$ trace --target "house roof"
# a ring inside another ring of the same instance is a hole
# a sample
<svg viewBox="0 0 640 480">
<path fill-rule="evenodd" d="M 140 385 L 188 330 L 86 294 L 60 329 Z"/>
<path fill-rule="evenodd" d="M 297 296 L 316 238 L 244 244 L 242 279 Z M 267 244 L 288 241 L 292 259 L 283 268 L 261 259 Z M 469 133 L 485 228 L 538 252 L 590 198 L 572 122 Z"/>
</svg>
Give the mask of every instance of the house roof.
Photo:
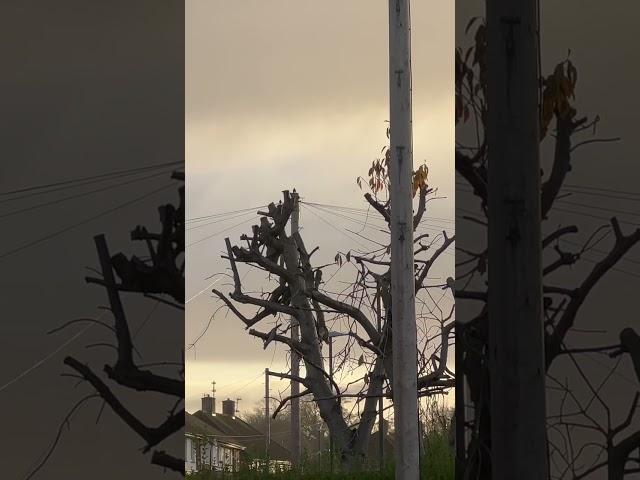
<svg viewBox="0 0 640 480">
<path fill-rule="evenodd" d="M 218 429 L 214 426 L 210 425 L 203 421 L 186 412 L 185 413 L 185 433 L 197 436 L 202 436 L 210 438 L 215 438 L 220 443 L 239 448 L 243 450 L 247 448 L 243 445 L 234 443 L 231 438 L 226 438 L 223 432 Z"/>
<path fill-rule="evenodd" d="M 265 438 L 264 434 L 239 418 L 234 416 L 219 414 L 210 415 L 200 410 L 191 415 L 196 419 L 215 429 L 225 439 L 231 442 L 237 443 L 246 447 L 248 453 L 256 457 L 264 457 L 265 449 Z M 271 459 L 277 460 L 290 461 L 291 455 L 287 449 L 272 439 L 270 443 L 269 455 Z"/>
</svg>

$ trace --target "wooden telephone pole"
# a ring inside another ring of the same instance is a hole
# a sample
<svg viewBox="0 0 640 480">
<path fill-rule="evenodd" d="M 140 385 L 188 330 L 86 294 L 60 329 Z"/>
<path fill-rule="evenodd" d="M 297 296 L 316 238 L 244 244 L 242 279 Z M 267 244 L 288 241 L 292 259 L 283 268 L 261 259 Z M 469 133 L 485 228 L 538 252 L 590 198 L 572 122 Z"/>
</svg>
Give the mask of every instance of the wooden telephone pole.
<svg viewBox="0 0 640 480">
<path fill-rule="evenodd" d="M 389 0 L 389 71 L 390 93 L 390 151 L 391 159 L 390 170 L 391 234 L 391 278 L 393 358 L 393 396 L 394 406 L 396 480 L 417 480 L 419 476 L 419 445 L 417 391 L 417 340 L 415 314 L 415 297 L 412 176 L 413 172 L 412 139 L 411 74 L 410 22 L 409 0 Z"/>
<path fill-rule="evenodd" d="M 269 390 L 269 374 L 270 376 L 269 368 L 265 368 L 265 416 L 266 424 L 265 447 L 265 459 L 268 470 L 269 462 L 269 456 L 271 432 L 270 412 L 269 403 L 270 399 Z"/>
<path fill-rule="evenodd" d="M 539 150 L 537 0 L 487 0 L 487 93 L 488 115 L 487 138 L 490 155 L 488 176 L 489 234 L 489 297 L 488 301 L 492 476 L 493 480 L 540 480 L 548 476 L 545 420 L 545 374 L 542 307 L 540 176 Z"/>
<path fill-rule="evenodd" d="M 300 400 L 298 396 L 300 391 L 299 383 L 295 380 L 291 380 L 291 393 L 292 397 L 291 402 L 291 450 L 292 464 L 299 467 L 301 455 L 301 439 L 300 416 Z M 293 209 L 291 216 L 291 235 L 298 232 L 299 228 L 299 196 L 295 189 L 292 193 Z M 300 356 L 292 348 L 291 353 L 291 373 L 293 377 L 299 377 Z M 291 340 L 295 343 L 299 342 L 299 326 L 297 320 L 293 317 L 290 318 L 291 326 Z"/>
</svg>

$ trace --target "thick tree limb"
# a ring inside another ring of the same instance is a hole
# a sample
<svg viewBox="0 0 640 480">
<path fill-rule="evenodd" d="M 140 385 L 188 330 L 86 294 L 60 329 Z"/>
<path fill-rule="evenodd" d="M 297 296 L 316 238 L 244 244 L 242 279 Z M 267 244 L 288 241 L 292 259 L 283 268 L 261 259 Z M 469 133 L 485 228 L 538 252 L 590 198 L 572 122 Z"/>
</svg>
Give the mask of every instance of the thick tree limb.
<svg viewBox="0 0 640 480">
<path fill-rule="evenodd" d="M 152 455 L 151 462 L 153 464 L 170 469 L 170 470 L 178 472 L 184 475 L 185 473 L 185 464 L 184 459 L 178 458 L 166 453 L 165 451 L 154 451 Z"/>
<path fill-rule="evenodd" d="M 475 165 L 476 161 L 484 155 L 485 148 L 484 143 L 480 150 L 472 157 L 468 157 L 456 149 L 455 156 L 455 164 L 456 172 L 460 174 L 473 188 L 474 194 L 478 196 L 481 200 L 483 205 L 487 204 L 488 200 L 488 195 L 486 174 L 481 173 L 481 170 Z"/>
<path fill-rule="evenodd" d="M 250 329 L 249 334 L 265 341 L 265 348 L 272 341 L 277 341 L 286 345 L 301 354 L 305 352 L 306 347 L 303 343 L 294 341 L 289 337 L 279 334 L 274 334 L 261 332 L 254 329 Z"/>
<path fill-rule="evenodd" d="M 567 333 L 573 325 L 577 314 L 583 303 L 591 291 L 601 278 L 613 268 L 618 261 L 635 245 L 640 241 L 640 229 L 638 229 L 628 236 L 623 235 L 617 220 L 614 217 L 611 221 L 616 238 L 616 242 L 613 248 L 606 257 L 596 264 L 581 285 L 581 286 L 571 292 L 571 298 L 564 313 L 560 317 L 555 326 L 553 333 L 547 334 L 545 345 L 546 349 L 545 356 L 547 371 L 550 366 L 561 350 L 561 346 Z"/>
<path fill-rule="evenodd" d="M 163 423 L 157 427 L 148 427 L 130 412 L 118 399 L 104 382 L 92 372 L 90 368 L 71 357 L 66 357 L 64 363 L 75 370 L 96 389 L 102 398 L 121 419 L 133 430 L 144 439 L 147 444 L 144 450 L 145 453 L 172 434 L 184 427 L 184 410 L 172 415 Z"/>
<path fill-rule="evenodd" d="M 308 389 L 306 389 L 294 395 L 290 395 L 281 400 L 279 404 L 274 411 L 273 415 L 272 413 L 272 417 L 274 420 L 277 416 L 277 415 L 288 402 L 295 398 L 299 398 L 309 394 L 312 392 Z"/>
<path fill-rule="evenodd" d="M 367 316 L 359 309 L 353 306 L 330 297 L 316 290 L 304 292 L 308 297 L 316 301 L 337 311 L 345 314 L 357 321 L 359 325 L 363 327 L 367 333 L 373 344 L 379 344 L 380 336 L 377 330 Z"/>
<path fill-rule="evenodd" d="M 446 251 L 449 246 L 455 241 L 455 235 L 449 238 L 447 234 L 443 229 L 444 240 L 441 246 L 436 249 L 429 260 L 425 262 L 423 267 L 415 282 L 415 293 L 418 293 L 421 288 L 424 288 L 423 282 L 426 279 L 431 268 L 439 256 Z"/>
<path fill-rule="evenodd" d="M 450 333 L 454 328 L 455 322 L 451 320 L 451 322 L 443 326 L 441 331 L 440 352 L 441 352 L 438 367 L 436 370 L 429 374 L 418 378 L 418 389 L 429 388 L 435 381 L 443 380 L 443 376 L 447 367 L 449 340 Z"/>
<path fill-rule="evenodd" d="M 417 210 L 413 218 L 413 228 L 416 229 L 420 223 L 424 214 L 426 210 L 426 199 L 427 195 L 431 190 L 427 187 L 423 185 L 419 190 L 419 201 Z"/>
<path fill-rule="evenodd" d="M 365 198 L 372 207 L 382 215 L 386 223 L 390 224 L 390 213 L 387 207 L 384 206 L 375 199 L 374 199 L 370 193 L 366 193 L 364 196 Z"/>
</svg>

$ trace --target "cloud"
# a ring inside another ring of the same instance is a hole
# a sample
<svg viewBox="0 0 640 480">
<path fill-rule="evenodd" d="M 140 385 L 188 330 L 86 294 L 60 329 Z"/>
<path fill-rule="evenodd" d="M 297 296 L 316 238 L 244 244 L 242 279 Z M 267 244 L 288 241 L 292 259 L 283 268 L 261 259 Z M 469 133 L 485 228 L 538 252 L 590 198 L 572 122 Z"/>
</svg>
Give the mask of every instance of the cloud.
<svg viewBox="0 0 640 480">
<path fill-rule="evenodd" d="M 187 34 L 186 39 L 186 106 L 191 118 L 207 116 L 213 111 L 222 117 L 239 114 L 252 115 L 258 112 L 302 112 L 329 105 L 341 109 L 348 107 L 359 108 L 379 97 L 384 104 L 388 89 L 388 5 L 386 1 L 359 0 L 318 2 L 309 0 L 218 2 L 207 0 L 190 0 L 186 5 Z M 454 7 L 452 3 L 432 1 L 414 2 L 412 14 L 412 43 L 414 63 L 413 87 L 416 91 L 426 86 L 438 96 L 451 89 L 453 84 L 453 37 Z"/>
<path fill-rule="evenodd" d="M 316 2 L 309 0 L 222 2 L 189 0 L 186 10 L 186 108 L 187 218 L 263 205 L 281 199 L 281 190 L 296 188 L 307 201 L 364 207 L 362 192 L 356 185 L 356 176 L 364 175 L 387 141 L 388 97 L 387 1 L 360 0 Z M 453 40 L 454 4 L 426 0 L 412 4 L 414 164 L 427 160 L 431 182 L 446 199 L 430 204 L 429 214 L 453 219 L 454 174 L 453 169 L 454 126 L 453 102 Z M 231 396 L 238 380 L 258 375 L 274 360 L 274 369 L 285 366 L 285 349 L 263 351 L 262 342 L 249 336 L 238 319 L 220 310 L 198 344 L 194 361 L 193 352 L 187 351 L 187 409 L 199 407 L 201 394 L 210 390 L 210 381 L 216 379 L 221 397 Z M 187 249 L 187 296 L 197 293 L 212 282 L 205 277 L 227 270 L 227 262 L 220 258 L 227 235 L 234 241 L 251 226 L 251 214 L 187 231 L 187 244 L 207 238 Z M 320 212 L 335 229 L 304 209 L 301 221 L 305 241 L 321 247 L 315 261 L 332 260 L 336 250 L 358 246 L 341 234 L 348 221 Z M 203 331 L 219 304 L 206 293 L 187 305 L 186 342 L 191 342 Z M 263 379 L 258 378 L 241 392 L 252 403 L 261 400 Z M 250 273 L 246 281 L 258 289 L 263 281 L 261 273 Z M 223 291 L 228 290 L 227 280 L 217 285 Z M 222 386 L 233 382 L 228 391 Z"/>
</svg>

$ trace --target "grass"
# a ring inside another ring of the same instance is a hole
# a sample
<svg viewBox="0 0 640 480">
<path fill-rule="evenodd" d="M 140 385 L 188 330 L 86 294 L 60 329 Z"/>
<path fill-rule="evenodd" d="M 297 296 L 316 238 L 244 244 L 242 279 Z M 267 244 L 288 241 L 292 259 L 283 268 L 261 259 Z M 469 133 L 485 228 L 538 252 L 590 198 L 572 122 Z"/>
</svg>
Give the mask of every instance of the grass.
<svg viewBox="0 0 640 480">
<path fill-rule="evenodd" d="M 391 461 L 382 471 L 375 469 L 351 473 L 330 472 L 327 462 L 317 463 L 311 463 L 304 460 L 302 471 L 292 470 L 276 473 L 270 473 L 242 468 L 240 472 L 234 473 L 223 473 L 201 472 L 194 474 L 187 474 L 187 480 L 211 480 L 215 479 L 244 480 L 270 479 L 275 480 L 370 480 L 394 480 L 394 467 Z M 454 455 L 444 435 L 434 434 L 426 438 L 425 452 L 421 459 L 421 480 L 452 480 L 454 476 Z"/>
</svg>

